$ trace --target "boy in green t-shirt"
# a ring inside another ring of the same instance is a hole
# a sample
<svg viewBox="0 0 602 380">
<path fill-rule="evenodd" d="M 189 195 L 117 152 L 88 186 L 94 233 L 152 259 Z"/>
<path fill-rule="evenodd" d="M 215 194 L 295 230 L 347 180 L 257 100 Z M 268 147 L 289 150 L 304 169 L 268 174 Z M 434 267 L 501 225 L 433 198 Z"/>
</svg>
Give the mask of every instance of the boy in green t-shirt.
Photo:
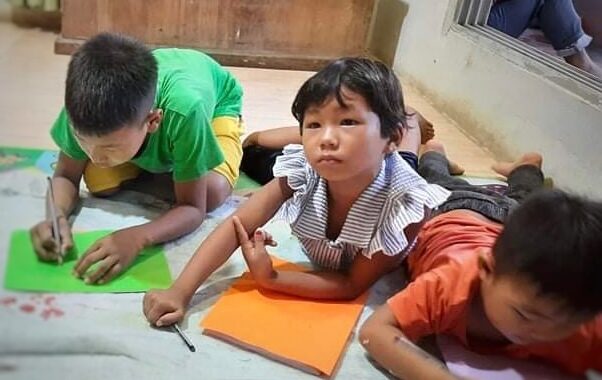
<svg viewBox="0 0 602 380">
<path fill-rule="evenodd" d="M 65 106 L 51 130 L 52 137 L 61 150 L 53 179 L 54 201 L 57 206 L 62 247 L 55 246 L 50 221 L 42 221 L 32 228 L 31 236 L 36 253 L 41 260 L 56 261 L 60 254 L 72 246 L 72 235 L 67 219 L 78 199 L 80 181 L 82 176 L 91 194 L 105 196 L 116 192 L 124 181 L 137 177 L 142 170 L 152 173 L 173 172 L 175 205 L 162 216 L 146 224 L 119 230 L 96 242 L 75 265 L 74 274 L 89 283 L 105 283 L 127 268 L 140 251 L 145 247 L 176 238 L 193 230 L 201 224 L 207 212 L 219 206 L 230 194 L 237 178 L 242 152 L 240 137 L 242 132 L 241 119 L 242 89 L 234 77 L 211 58 L 197 51 L 181 49 L 158 49 L 151 52 L 141 42 L 122 35 L 104 33 L 91 38 L 72 56 L 67 73 L 65 97 Z M 87 274 L 88 269 L 97 262 L 97 269 Z"/>
</svg>

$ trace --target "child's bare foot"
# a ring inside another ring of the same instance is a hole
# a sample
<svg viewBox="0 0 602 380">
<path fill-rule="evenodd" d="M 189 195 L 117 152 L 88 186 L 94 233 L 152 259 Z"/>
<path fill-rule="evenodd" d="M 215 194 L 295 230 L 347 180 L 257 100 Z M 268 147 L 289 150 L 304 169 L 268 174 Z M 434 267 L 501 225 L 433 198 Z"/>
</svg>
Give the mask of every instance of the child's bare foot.
<svg viewBox="0 0 602 380">
<path fill-rule="evenodd" d="M 425 143 L 423 153 L 430 151 L 434 151 L 440 153 L 448 159 L 448 168 L 451 175 L 462 175 L 466 170 L 458 164 L 454 162 L 450 161 L 446 154 L 443 144 L 437 141 L 431 140 Z"/>
<path fill-rule="evenodd" d="M 503 176 L 508 177 L 513 170 L 520 166 L 529 165 L 536 166 L 537 168 L 541 168 L 543 160 L 542 155 L 536 152 L 530 152 L 525 154 L 515 162 L 499 162 L 493 165 L 492 164 L 492 169 L 497 173 Z"/>
<path fill-rule="evenodd" d="M 565 57 L 566 62 L 602 79 L 602 68 L 595 63 L 591 58 L 587 52 L 588 51 L 583 50 L 573 55 Z"/>
<path fill-rule="evenodd" d="M 419 124 L 421 133 L 421 144 L 424 144 L 435 137 L 435 132 L 433 124 L 422 116 L 423 115 L 418 112 L 416 112 L 418 119 Z"/>
<path fill-rule="evenodd" d="M 408 122 L 410 126 L 415 125 L 416 121 L 420 129 L 421 137 L 421 144 L 424 144 L 428 141 L 434 138 L 435 134 L 434 128 L 433 124 L 424 117 L 424 116 L 414 109 L 412 107 L 406 106 L 406 112 L 412 116 L 408 116 Z"/>
</svg>

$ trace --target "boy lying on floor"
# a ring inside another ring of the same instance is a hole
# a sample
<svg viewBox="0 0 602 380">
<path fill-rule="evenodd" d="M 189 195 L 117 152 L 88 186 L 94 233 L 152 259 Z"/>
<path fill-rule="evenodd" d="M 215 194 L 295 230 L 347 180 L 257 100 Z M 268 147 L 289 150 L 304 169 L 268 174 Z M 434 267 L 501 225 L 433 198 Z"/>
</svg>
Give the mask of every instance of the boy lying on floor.
<svg viewBox="0 0 602 380">
<path fill-rule="evenodd" d="M 434 334 L 452 335 L 471 350 L 487 354 L 500 354 L 521 359 L 531 359 L 551 364 L 573 374 L 583 374 L 589 369 L 602 371 L 602 204 L 556 190 L 538 189 L 506 216 L 511 199 L 497 198 L 482 193 L 470 198 L 470 185 L 450 182 L 448 188 L 455 186 L 449 199 L 439 209 L 439 213 L 424 225 L 415 248 L 407 259 L 412 282 L 377 310 L 362 326 L 359 339 L 371 356 L 394 375 L 406 379 L 457 379 L 441 363 L 413 344 L 422 337 Z M 508 176 L 510 192 L 520 194 L 539 187 L 544 178 L 540 170 L 541 160 L 530 160 L 533 156 L 527 155 L 512 166 L 497 168 Z M 428 181 L 433 178 L 451 180 L 447 172 L 449 165 L 442 149 L 432 149 L 421 158 L 419 171 Z"/>
</svg>

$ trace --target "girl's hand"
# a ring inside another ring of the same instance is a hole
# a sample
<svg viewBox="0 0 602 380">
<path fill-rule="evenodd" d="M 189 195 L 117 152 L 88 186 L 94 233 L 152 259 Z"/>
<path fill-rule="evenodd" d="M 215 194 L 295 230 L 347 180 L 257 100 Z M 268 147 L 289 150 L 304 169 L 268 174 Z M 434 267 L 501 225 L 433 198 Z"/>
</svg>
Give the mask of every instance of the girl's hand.
<svg viewBox="0 0 602 380">
<path fill-rule="evenodd" d="M 188 301 L 181 292 L 172 286 L 165 290 L 153 289 L 147 292 L 143 299 L 143 311 L 150 324 L 160 327 L 168 326 L 178 322 L 183 319 Z"/>
<path fill-rule="evenodd" d="M 272 236 L 268 233 L 257 229 L 251 239 L 250 239 L 246 230 L 237 216 L 233 216 L 233 221 L 244 258 L 254 279 L 263 287 L 277 275 L 273 268 L 271 259 L 264 245 L 276 246 L 276 243 L 272 240 Z"/>
</svg>

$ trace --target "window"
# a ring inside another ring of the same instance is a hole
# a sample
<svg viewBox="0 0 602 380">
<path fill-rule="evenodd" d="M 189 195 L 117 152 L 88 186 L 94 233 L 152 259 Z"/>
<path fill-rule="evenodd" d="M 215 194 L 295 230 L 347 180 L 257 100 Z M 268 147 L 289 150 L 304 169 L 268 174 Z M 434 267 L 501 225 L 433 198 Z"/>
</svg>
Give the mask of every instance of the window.
<svg viewBox="0 0 602 380">
<path fill-rule="evenodd" d="M 523 56 L 536 61 L 591 89 L 602 92 L 602 77 L 592 74 L 567 63 L 560 57 L 556 55 L 550 44 L 546 50 L 534 47 L 517 38 L 511 36 L 489 26 L 487 24 L 492 7 L 496 5 L 494 0 L 458 0 L 458 4 L 455 15 L 455 22 L 460 28 L 467 29 L 470 33 L 475 33 L 481 37 L 496 41 L 498 43 L 523 55 Z"/>
</svg>

